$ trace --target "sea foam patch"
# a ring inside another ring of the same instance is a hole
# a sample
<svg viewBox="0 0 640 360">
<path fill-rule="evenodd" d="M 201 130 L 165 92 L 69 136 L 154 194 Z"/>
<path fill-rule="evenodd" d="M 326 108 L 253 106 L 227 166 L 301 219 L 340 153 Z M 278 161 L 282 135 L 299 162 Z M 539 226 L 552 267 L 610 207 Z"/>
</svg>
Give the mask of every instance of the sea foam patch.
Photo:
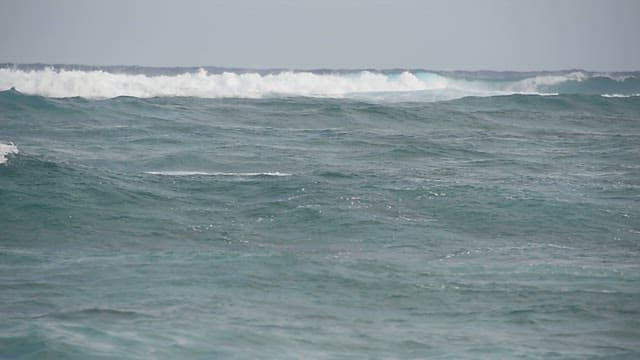
<svg viewBox="0 0 640 360">
<path fill-rule="evenodd" d="M 0 164 L 5 164 L 8 160 L 8 155 L 11 154 L 16 154 L 20 153 L 16 145 L 11 142 L 7 144 L 3 143 L 0 143 Z"/>
</svg>

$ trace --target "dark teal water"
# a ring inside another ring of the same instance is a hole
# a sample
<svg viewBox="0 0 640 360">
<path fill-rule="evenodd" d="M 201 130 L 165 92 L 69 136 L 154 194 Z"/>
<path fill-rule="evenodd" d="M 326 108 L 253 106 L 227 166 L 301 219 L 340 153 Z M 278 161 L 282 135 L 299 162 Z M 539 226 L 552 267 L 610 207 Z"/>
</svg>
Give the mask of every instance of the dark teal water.
<svg viewBox="0 0 640 360">
<path fill-rule="evenodd" d="M 611 98 L 586 94 L 496 96 L 437 102 L 395 102 L 297 97 L 209 99 L 184 97 L 89 99 L 40 97 L 9 90 L 0 93 L 0 143 L 14 142 L 19 151 L 0 166 L 0 359 L 215 359 L 513 359 L 634 359 L 640 357 L 640 97 Z"/>
</svg>

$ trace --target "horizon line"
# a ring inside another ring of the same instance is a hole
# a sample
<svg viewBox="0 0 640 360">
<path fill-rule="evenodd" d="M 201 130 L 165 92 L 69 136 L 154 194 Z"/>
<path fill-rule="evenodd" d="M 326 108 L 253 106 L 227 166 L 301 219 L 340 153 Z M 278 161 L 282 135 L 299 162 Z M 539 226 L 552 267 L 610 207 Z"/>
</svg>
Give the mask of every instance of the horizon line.
<svg viewBox="0 0 640 360">
<path fill-rule="evenodd" d="M 69 67 L 104 68 L 145 68 L 166 69 L 171 68 L 204 69 L 236 70 L 243 71 L 256 71 L 260 72 L 269 71 L 288 71 L 299 72 L 330 71 L 377 71 L 381 72 L 396 71 L 408 71 L 447 72 L 482 72 L 505 73 L 540 73 L 544 72 L 553 73 L 576 72 L 599 73 L 597 72 L 616 73 L 639 73 L 640 69 L 632 70 L 599 70 L 580 68 L 537 69 L 533 70 L 501 70 L 484 68 L 472 69 L 442 69 L 423 67 L 345 67 L 341 68 L 323 67 L 249 67 L 209 65 L 161 65 L 119 64 L 93 64 L 71 63 L 24 62 L 16 62 L 8 61 L 6 62 L 0 62 L 0 68 L 11 66 L 34 66 Z"/>
</svg>

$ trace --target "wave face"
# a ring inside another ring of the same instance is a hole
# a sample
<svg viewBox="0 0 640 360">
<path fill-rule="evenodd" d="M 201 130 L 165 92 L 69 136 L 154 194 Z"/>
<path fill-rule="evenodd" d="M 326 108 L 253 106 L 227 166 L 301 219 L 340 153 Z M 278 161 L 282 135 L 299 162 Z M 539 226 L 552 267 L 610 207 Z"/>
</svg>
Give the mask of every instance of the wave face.
<svg viewBox="0 0 640 360">
<path fill-rule="evenodd" d="M 449 72 L 413 71 L 271 71 L 227 70 L 216 68 L 160 68 L 120 67 L 92 68 L 88 67 L 18 66 L 0 66 L 0 90 L 15 89 L 23 93 L 57 98 L 74 97 L 100 99 L 124 96 L 143 98 L 162 97 L 236 98 L 291 97 L 292 96 L 375 99 L 380 100 L 425 101 L 447 100 L 469 96 L 489 96 L 519 94 L 534 94 L 545 95 L 561 93 L 595 94 L 619 96 L 632 96 L 640 93 L 640 82 L 636 73 L 599 74 L 581 71 L 528 73 Z"/>
</svg>

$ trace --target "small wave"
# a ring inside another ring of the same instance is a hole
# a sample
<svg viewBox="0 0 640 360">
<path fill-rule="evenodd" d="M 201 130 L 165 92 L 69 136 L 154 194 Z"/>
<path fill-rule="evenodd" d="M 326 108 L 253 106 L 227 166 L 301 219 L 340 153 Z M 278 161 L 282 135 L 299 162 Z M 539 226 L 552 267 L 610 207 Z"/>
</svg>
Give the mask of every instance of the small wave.
<svg viewBox="0 0 640 360">
<path fill-rule="evenodd" d="M 0 144 L 0 164 L 5 164 L 8 160 L 8 155 L 11 154 L 16 154 L 20 153 L 16 145 L 11 142 L 7 144 L 1 143 Z"/>
<path fill-rule="evenodd" d="M 149 171 L 144 174 L 167 176 L 217 176 L 240 177 L 246 177 L 267 176 L 278 177 L 291 176 L 291 174 L 278 172 L 211 172 L 189 171 Z"/>
<path fill-rule="evenodd" d="M 637 94 L 603 94 L 600 96 L 607 98 L 627 98 L 636 97 L 640 97 L 640 93 L 635 93 Z"/>
</svg>

